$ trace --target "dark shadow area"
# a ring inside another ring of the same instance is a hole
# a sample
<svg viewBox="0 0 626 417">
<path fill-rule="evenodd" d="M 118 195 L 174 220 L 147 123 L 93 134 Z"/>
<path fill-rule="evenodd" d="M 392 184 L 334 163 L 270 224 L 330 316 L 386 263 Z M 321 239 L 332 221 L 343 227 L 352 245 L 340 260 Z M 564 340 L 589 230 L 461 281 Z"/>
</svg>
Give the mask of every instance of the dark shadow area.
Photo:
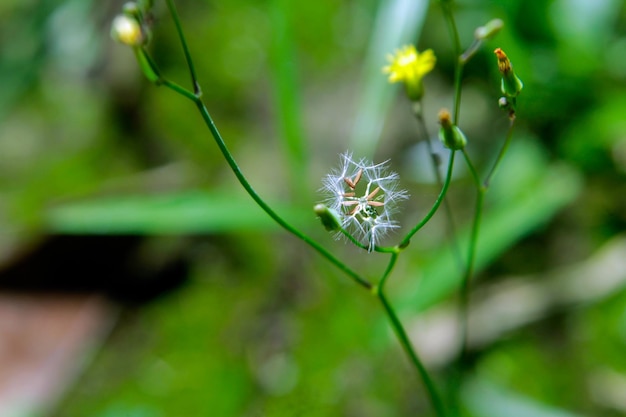
<svg viewBox="0 0 626 417">
<path fill-rule="evenodd" d="M 177 257 L 148 264 L 138 261 L 137 253 L 144 239 L 139 236 L 104 236 L 54 235 L 46 238 L 37 245 L 19 256 L 3 270 L 0 271 L 0 289 L 24 292 L 67 292 L 74 293 L 97 292 L 104 293 L 116 301 L 133 304 L 148 302 L 183 285 L 187 280 L 188 266 L 184 259 Z"/>
</svg>

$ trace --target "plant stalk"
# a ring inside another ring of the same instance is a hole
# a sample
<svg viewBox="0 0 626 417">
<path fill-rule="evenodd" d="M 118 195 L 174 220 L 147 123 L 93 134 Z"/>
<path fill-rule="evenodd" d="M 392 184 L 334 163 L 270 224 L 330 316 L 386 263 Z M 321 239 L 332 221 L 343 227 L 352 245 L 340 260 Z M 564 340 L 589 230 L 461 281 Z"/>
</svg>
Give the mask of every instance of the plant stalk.
<svg viewBox="0 0 626 417">
<path fill-rule="evenodd" d="M 430 210 L 422 220 L 406 235 L 397 247 L 404 248 L 409 244 L 411 238 L 430 220 L 437 210 L 441 204 L 446 194 L 450 184 L 451 180 L 455 156 L 455 151 L 451 151 L 449 159 L 446 177 L 443 186 L 439 195 Z"/>
<path fill-rule="evenodd" d="M 409 338 L 403 326 L 389 302 L 382 287 L 379 288 L 376 294 L 384 309 L 391 325 L 403 349 L 409 358 L 412 364 L 418 373 L 425 386 L 430 402 L 435 412 L 437 417 L 446 417 L 446 412 L 442 400 L 436 388 L 434 383 L 425 367 L 419 358 L 411 343 Z"/>
</svg>

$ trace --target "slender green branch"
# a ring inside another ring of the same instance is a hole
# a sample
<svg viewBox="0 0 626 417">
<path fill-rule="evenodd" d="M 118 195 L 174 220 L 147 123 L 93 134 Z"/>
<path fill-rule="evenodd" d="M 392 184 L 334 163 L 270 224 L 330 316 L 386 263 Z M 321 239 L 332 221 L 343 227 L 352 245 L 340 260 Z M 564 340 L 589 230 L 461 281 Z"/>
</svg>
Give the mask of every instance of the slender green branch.
<svg viewBox="0 0 626 417">
<path fill-rule="evenodd" d="M 167 79 L 161 78 L 157 84 L 167 86 L 165 87 L 169 88 L 179 94 L 193 101 L 195 101 L 196 97 L 196 95 L 192 92 L 177 84 Z"/>
<path fill-rule="evenodd" d="M 389 276 L 394 268 L 400 252 L 392 252 L 388 264 L 378 284 L 374 289 L 374 293 L 380 301 L 384 308 L 385 312 L 400 343 L 423 382 L 426 388 L 430 402 L 435 410 L 438 417 L 445 417 L 445 412 L 442 401 L 428 372 L 421 361 L 397 315 L 388 300 L 385 294 L 385 285 Z"/>
<path fill-rule="evenodd" d="M 461 52 L 461 45 L 460 38 L 455 18 L 452 9 L 451 11 L 452 4 L 451 0 L 446 2 L 442 2 L 442 9 L 452 39 L 455 59 L 456 59 L 455 65 L 454 84 L 454 101 L 453 124 L 458 126 L 459 122 L 460 112 L 461 92 L 462 94 L 461 84 L 462 74 L 465 61 L 462 59 Z"/>
<path fill-rule="evenodd" d="M 463 65 L 468 62 L 470 58 L 474 56 L 477 51 L 479 50 L 483 43 L 483 41 L 481 40 L 475 39 L 468 49 L 460 56 L 460 63 Z"/>
<path fill-rule="evenodd" d="M 396 246 L 386 247 L 378 246 L 374 246 L 374 248 L 370 249 L 369 245 L 364 244 L 357 239 L 348 231 L 344 228 L 342 226 L 339 230 L 340 234 L 341 233 L 352 243 L 356 246 L 360 248 L 368 251 L 372 250 L 376 252 L 383 253 L 397 253 L 401 250 Z"/>
<path fill-rule="evenodd" d="M 421 126 L 422 136 L 426 142 L 427 150 L 429 154 L 433 171 L 438 185 L 440 188 L 443 184 L 443 179 L 439 170 L 439 157 L 435 152 L 432 144 L 425 128 L 423 118 L 420 114 L 419 116 L 416 116 L 418 120 L 418 124 Z"/>
<path fill-rule="evenodd" d="M 292 234 L 309 245 L 339 269 L 345 273 L 356 283 L 368 290 L 372 290 L 373 285 L 367 280 L 354 271 L 314 240 L 294 227 L 276 213 L 256 192 L 249 183 L 237 164 L 222 138 L 206 107 L 200 98 L 191 92 L 173 82 L 161 77 L 157 84 L 167 87 L 186 98 L 194 102 L 199 110 L 207 126 L 211 132 L 215 141 L 230 167 L 243 187 L 257 204 L 278 224 Z"/>
<path fill-rule="evenodd" d="M 483 183 L 484 188 L 489 188 L 491 180 L 496 170 L 503 158 L 509 146 L 511 141 L 515 123 L 515 117 L 513 116 L 510 120 L 509 128 L 508 128 L 504 143 L 500 150 L 496 159 L 485 179 Z"/>
<path fill-rule="evenodd" d="M 460 116 L 461 91 L 462 93 L 461 85 L 463 66 L 461 62 L 460 57 L 455 69 L 455 79 L 454 83 L 455 87 L 454 104 L 454 108 L 453 121 L 454 125 L 458 125 Z"/>
<path fill-rule="evenodd" d="M 418 123 L 419 135 L 426 143 L 428 152 L 430 156 L 431 163 L 435 177 L 440 188 L 443 184 L 443 179 L 439 170 L 439 159 L 433 148 L 432 144 L 430 140 L 430 136 L 426 125 L 421 107 L 421 102 L 413 104 L 413 113 Z"/>
<path fill-rule="evenodd" d="M 470 157 L 465 148 L 462 151 L 464 158 L 472 176 L 474 182 L 477 188 L 481 188 L 481 181 L 477 171 L 472 162 Z"/>
<path fill-rule="evenodd" d="M 201 89 L 197 79 L 191 56 L 186 42 L 175 6 L 172 0 L 167 0 L 168 8 L 173 19 L 182 45 L 194 88 L 194 93 L 159 75 L 156 84 L 165 86 L 177 93 L 190 100 L 195 104 L 229 166 L 243 187 L 251 197 L 273 220 L 286 230 L 310 246 L 347 275 L 357 284 L 371 291 L 374 285 L 354 271 L 311 238 L 293 226 L 277 214 L 256 192 L 250 184 L 231 154 L 201 98 Z"/>
<path fill-rule="evenodd" d="M 442 9 L 445 18 L 449 29 L 453 44 L 454 53 L 457 57 L 461 55 L 461 45 L 460 38 L 454 15 L 452 8 L 454 1 L 441 1 Z"/>
<path fill-rule="evenodd" d="M 386 247 L 378 246 L 374 245 L 373 249 L 368 245 L 364 244 L 354 237 L 350 232 L 343 228 L 340 228 L 340 232 L 353 244 L 361 249 L 368 251 L 372 251 L 380 253 L 397 253 L 401 250 L 396 246 Z"/>
<path fill-rule="evenodd" d="M 436 388 L 434 383 L 425 367 L 419 358 L 411 343 L 409 338 L 401 322 L 387 299 L 383 288 L 380 285 L 376 293 L 386 313 L 392 327 L 401 345 L 409 357 L 410 361 L 417 371 L 424 384 L 428 394 L 429 399 L 436 413 L 437 417 L 445 417 L 446 415 L 444 406 L 441 398 Z M 394 261 L 389 263 L 392 268 Z M 394 254 L 392 260 L 398 255 Z"/>
<path fill-rule="evenodd" d="M 228 149 L 203 102 L 199 98 L 194 101 L 213 136 L 224 157 L 242 186 L 252 198 L 272 219 L 286 230 L 306 243 L 354 280 L 356 283 L 369 290 L 372 290 L 372 284 L 363 278 L 311 238 L 300 231 L 283 219 L 275 212 L 269 206 L 256 192 L 249 183 L 237 164 L 232 155 Z"/>
<path fill-rule="evenodd" d="M 391 272 L 395 266 L 398 256 L 399 252 L 394 252 L 396 253 L 392 253 L 390 259 L 386 268 L 379 282 L 378 286 L 380 290 L 384 290 L 384 286 Z"/>
<path fill-rule="evenodd" d="M 375 246 L 374 249 L 375 252 L 383 253 L 387 253 L 396 254 L 400 252 L 402 250 L 397 246 L 383 247 L 379 246 Z"/>
<path fill-rule="evenodd" d="M 360 248 L 365 250 L 369 250 L 369 246 L 362 243 L 357 239 L 349 232 L 344 228 L 342 226 L 339 230 L 348 240 L 356 246 Z"/>
<path fill-rule="evenodd" d="M 167 5 L 170 13 L 175 24 L 176 29 L 184 52 L 186 63 L 188 67 L 190 74 L 191 80 L 194 90 L 194 94 L 198 97 L 202 96 L 202 91 L 198 81 L 193 63 L 185 37 L 182 28 L 176 7 L 173 0 L 166 0 Z"/>
<path fill-rule="evenodd" d="M 478 187 L 477 192 L 474 215 L 468 250 L 467 268 L 463 278 L 460 296 L 461 296 L 460 305 L 461 331 L 461 362 L 467 357 L 468 348 L 469 324 L 468 314 L 469 308 L 469 296 L 470 282 L 474 272 L 477 244 L 482 216 L 484 201 L 484 196 L 487 189 L 483 187 Z"/>
<path fill-rule="evenodd" d="M 382 305 L 400 342 L 420 376 L 425 385 L 429 398 L 438 417 L 445 417 L 445 410 L 443 404 L 427 371 L 413 348 L 405 330 L 386 297 L 384 290 L 384 285 L 395 265 L 401 247 L 405 247 L 409 240 L 432 216 L 441 203 L 449 185 L 455 152 L 451 153 L 446 179 L 441 192 L 435 204 L 424 220 L 409 233 L 401 246 L 390 248 L 378 248 L 379 252 L 388 250 L 391 254 L 390 260 L 378 286 L 374 286 L 355 272 L 312 239 L 294 227 L 280 216 L 258 195 L 240 169 L 225 143 L 206 107 L 200 97 L 201 90 L 195 74 L 191 58 L 182 30 L 178 16 L 172 0 L 166 0 L 173 18 L 182 44 L 194 87 L 194 93 L 160 76 L 157 81 L 157 85 L 163 85 L 193 102 L 196 106 L 228 164 L 242 186 L 256 203 L 276 222 L 286 230 L 306 243 L 345 273 L 359 285 L 375 293 Z"/>
<path fill-rule="evenodd" d="M 432 207 L 425 217 L 406 235 L 398 246 L 400 248 L 406 247 L 409 243 L 412 236 L 420 230 L 432 217 L 435 213 L 439 207 L 444 198 L 449 186 L 451 180 L 453 168 L 454 163 L 455 151 L 451 151 L 449 160 L 448 165 L 446 177 L 442 188 L 440 193 Z"/>
<path fill-rule="evenodd" d="M 399 253 L 397 252 L 391 254 L 388 264 L 375 290 L 375 294 L 382 304 L 386 314 L 394 331 L 401 345 L 408 356 L 412 364 L 418 373 L 426 388 L 430 402 L 438 417 L 445 417 L 445 410 L 440 396 L 435 387 L 435 385 L 428 372 L 420 359 L 395 311 L 388 300 L 385 294 L 385 285 L 387 280 L 395 266 Z"/>
<path fill-rule="evenodd" d="M 443 179 L 439 169 L 440 161 L 438 156 L 434 151 L 432 144 L 430 140 L 430 136 L 421 109 L 421 102 L 413 104 L 413 112 L 417 120 L 421 136 L 426 143 L 432 166 L 438 186 L 441 188 L 443 187 Z M 443 199 L 444 210 L 448 223 L 448 238 L 451 243 L 455 257 L 460 269 L 464 270 L 464 262 L 461 255 L 454 218 L 452 213 L 452 209 L 447 198 Z"/>
<path fill-rule="evenodd" d="M 481 185 L 475 170 L 468 157 L 466 157 L 471 170 L 477 183 L 477 192 L 475 209 L 470 238 L 470 242 L 468 250 L 468 257 L 467 268 L 462 282 L 460 311 L 462 335 L 461 336 L 462 345 L 461 352 L 461 361 L 467 356 L 468 346 L 468 318 L 470 281 L 474 273 L 474 269 L 477 245 L 484 203 L 484 197 L 490 185 L 491 180 L 497 168 L 501 162 L 511 142 L 515 119 L 516 118 L 512 117 L 510 123 L 504 142 L 492 167 Z"/>
<path fill-rule="evenodd" d="M 470 283 L 474 270 L 475 257 L 480 220 L 482 215 L 483 201 L 484 194 L 487 190 L 482 185 L 478 173 L 465 149 L 462 150 L 467 165 L 471 173 L 477 192 L 474 215 L 470 237 L 466 266 L 461 285 L 460 292 L 459 319 L 461 330 L 461 354 L 459 358 L 460 363 L 463 363 L 467 355 L 468 348 L 469 328 L 468 307 L 469 309 L 469 293 Z"/>
</svg>

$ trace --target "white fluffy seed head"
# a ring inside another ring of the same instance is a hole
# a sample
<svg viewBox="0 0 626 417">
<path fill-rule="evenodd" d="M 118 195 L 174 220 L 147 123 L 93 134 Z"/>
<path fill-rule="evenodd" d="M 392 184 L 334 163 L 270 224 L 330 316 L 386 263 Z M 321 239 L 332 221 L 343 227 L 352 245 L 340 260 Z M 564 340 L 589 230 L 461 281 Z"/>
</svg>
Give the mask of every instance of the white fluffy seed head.
<svg viewBox="0 0 626 417">
<path fill-rule="evenodd" d="M 324 177 L 322 190 L 326 196 L 324 204 L 339 213 L 343 228 L 371 251 L 386 234 L 400 226 L 392 219 L 392 215 L 397 212 L 397 203 L 408 198 L 408 193 L 404 190 L 399 189 L 399 175 L 388 169 L 388 161 L 376 165 L 365 159 L 354 160 L 351 153 L 342 153 L 340 166 Z"/>
</svg>

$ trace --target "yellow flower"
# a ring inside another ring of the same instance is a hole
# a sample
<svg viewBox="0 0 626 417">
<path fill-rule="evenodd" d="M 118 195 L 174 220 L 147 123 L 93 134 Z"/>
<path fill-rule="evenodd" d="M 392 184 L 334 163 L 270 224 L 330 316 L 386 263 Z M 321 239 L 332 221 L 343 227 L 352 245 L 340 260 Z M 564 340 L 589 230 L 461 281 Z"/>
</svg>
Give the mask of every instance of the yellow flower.
<svg viewBox="0 0 626 417">
<path fill-rule="evenodd" d="M 423 96 L 422 78 L 435 67 L 436 58 L 433 51 L 429 49 L 419 53 L 413 45 L 407 45 L 395 51 L 394 55 L 390 54 L 386 58 L 391 63 L 383 68 L 383 72 L 389 74 L 388 80 L 392 83 L 401 82 L 405 84 L 407 94 L 411 100 L 418 101 Z"/>
</svg>

